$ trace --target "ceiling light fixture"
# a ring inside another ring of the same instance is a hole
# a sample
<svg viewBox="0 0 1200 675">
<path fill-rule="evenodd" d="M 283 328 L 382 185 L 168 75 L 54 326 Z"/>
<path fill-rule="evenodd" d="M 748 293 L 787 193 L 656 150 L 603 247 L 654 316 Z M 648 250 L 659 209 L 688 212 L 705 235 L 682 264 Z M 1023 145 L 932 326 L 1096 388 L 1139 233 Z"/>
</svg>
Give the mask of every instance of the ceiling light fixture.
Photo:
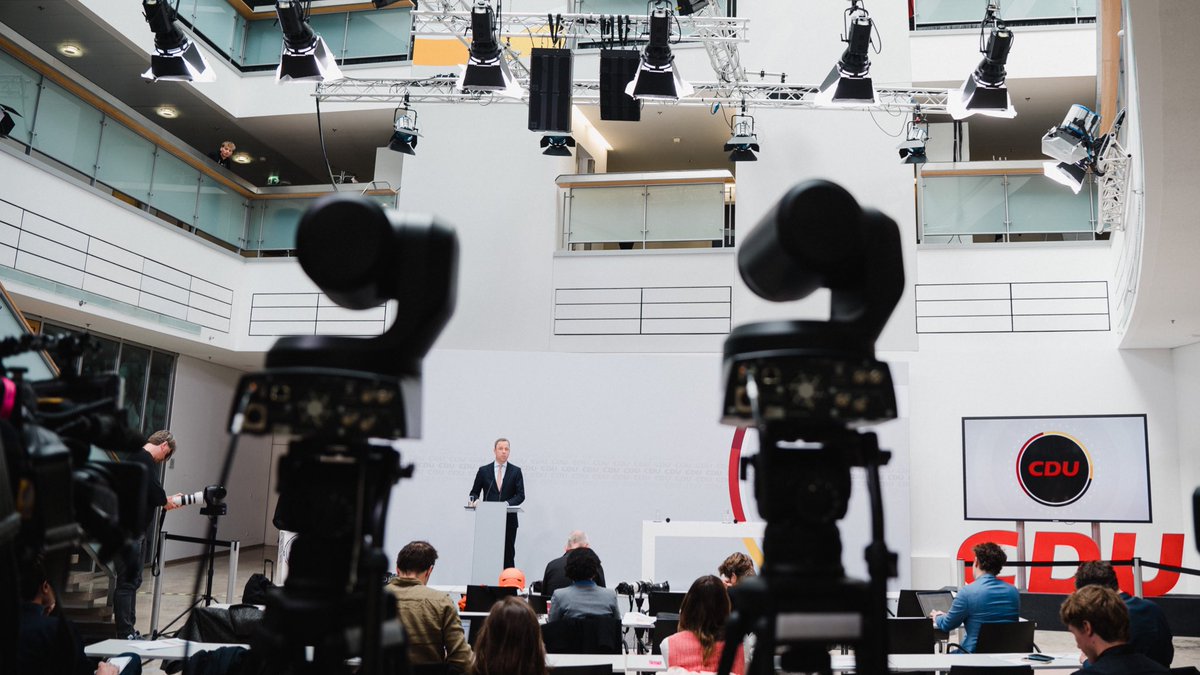
<svg viewBox="0 0 1200 675">
<path fill-rule="evenodd" d="M 1006 63 L 1014 38 L 1013 34 L 999 18 L 999 8 L 996 0 L 989 0 L 980 28 L 980 52 L 984 54 L 984 58 L 959 89 L 950 91 L 947 108 L 954 119 L 962 119 L 974 114 L 1006 118 L 1016 117 L 1006 85 Z M 984 32 L 990 25 L 990 32 L 984 45 Z"/>
<path fill-rule="evenodd" d="M 926 146 L 929 136 L 928 122 L 918 106 L 914 111 L 912 119 L 906 125 L 906 139 L 897 146 L 903 164 L 922 164 L 927 161 Z"/>
<path fill-rule="evenodd" d="M 409 95 L 405 94 L 404 104 L 396 109 L 394 114 L 393 133 L 389 142 L 388 149 L 410 155 L 415 155 L 415 149 L 420 135 L 417 123 L 417 112 L 409 107 Z"/>
<path fill-rule="evenodd" d="M 816 97 L 818 104 L 878 104 L 870 75 L 869 50 L 872 44 L 873 21 L 860 0 L 850 0 L 851 6 L 845 11 L 843 41 L 847 46 L 841 57 L 819 88 Z M 875 50 L 879 54 L 878 43 Z"/>
<path fill-rule="evenodd" d="M 638 69 L 632 81 L 626 86 L 625 93 L 635 99 L 642 100 L 675 100 L 690 95 L 694 90 L 693 86 L 682 79 L 674 64 L 674 57 L 669 46 L 670 34 L 670 22 L 674 15 L 668 3 L 663 0 L 655 0 L 655 5 L 649 14 L 649 41 L 642 53 Z"/>
<path fill-rule="evenodd" d="M 730 152 L 729 160 L 734 162 L 757 161 L 756 152 L 761 151 L 754 128 L 754 117 L 746 114 L 746 104 L 743 100 L 741 113 L 733 116 L 731 123 L 732 137 L 724 144 L 723 149 Z"/>
<path fill-rule="evenodd" d="M 540 147 L 545 148 L 542 154 L 546 155 L 571 157 L 571 153 L 570 148 L 576 147 L 576 142 L 572 136 L 561 134 L 545 134 L 540 141 Z"/>
<path fill-rule="evenodd" d="M 175 108 L 171 106 L 161 106 L 155 109 L 155 113 L 162 118 L 171 119 L 177 118 L 179 115 L 179 111 Z"/>
<path fill-rule="evenodd" d="M 142 0 L 144 16 L 155 36 L 155 54 L 151 55 L 151 68 L 141 76 L 152 81 L 195 81 L 210 82 L 216 79 L 215 73 L 209 66 L 203 54 L 198 48 L 181 30 L 176 22 L 176 10 L 168 4 L 168 0 Z"/>
<path fill-rule="evenodd" d="M 321 37 L 314 32 L 308 22 L 308 13 L 300 0 L 276 0 L 276 12 L 283 35 L 283 48 L 277 74 L 277 82 L 286 80 L 297 81 L 324 81 L 337 80 L 343 77 L 334 57 Z"/>
<path fill-rule="evenodd" d="M 83 51 L 82 47 L 74 43 L 63 43 L 58 48 L 58 52 L 61 54 L 70 58 L 76 58 L 83 55 Z"/>
<path fill-rule="evenodd" d="M 249 153 L 245 152 L 236 152 L 230 157 L 234 163 L 243 164 L 243 165 L 251 163 L 253 161 L 253 157 Z"/>
<path fill-rule="evenodd" d="M 513 98 L 521 98 L 523 91 L 513 78 L 499 42 L 494 12 L 490 4 L 485 0 L 475 0 L 471 13 L 471 41 L 468 60 L 457 84 L 460 90 L 475 92 L 492 92 Z"/>
</svg>

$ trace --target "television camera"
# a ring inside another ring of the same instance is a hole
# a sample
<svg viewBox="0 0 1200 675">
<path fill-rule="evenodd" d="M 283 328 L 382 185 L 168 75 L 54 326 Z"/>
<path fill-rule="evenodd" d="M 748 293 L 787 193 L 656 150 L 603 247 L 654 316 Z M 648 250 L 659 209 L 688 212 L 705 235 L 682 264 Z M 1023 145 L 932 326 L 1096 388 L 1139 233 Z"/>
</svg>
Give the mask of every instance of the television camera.
<svg viewBox="0 0 1200 675">
<path fill-rule="evenodd" d="M 741 325 L 732 330 L 724 345 L 725 390 L 722 423 L 757 427 L 761 449 L 757 455 L 743 460 L 742 472 L 752 465 L 755 500 L 766 523 L 761 574 L 729 589 L 733 606 L 718 672 L 727 675 L 746 633 L 756 633 L 757 645 L 749 673 L 764 675 L 774 672 L 773 657 L 778 652 L 785 672 L 831 673 L 829 650 L 835 643 L 855 647 L 857 673 L 886 673 L 886 579 L 896 575 L 896 556 L 885 547 L 879 467 L 887 463 L 891 454 L 879 448 L 876 434 L 856 431 L 855 427 L 896 418 L 896 401 L 888 365 L 875 359 L 874 345 L 903 291 L 904 280 L 899 233 L 895 222 L 877 211 L 861 208 L 849 193 L 832 182 L 813 180 L 796 185 L 771 209 L 741 245 L 737 258 L 742 279 L 759 297 L 776 302 L 798 300 L 825 286 L 831 291 L 830 321 L 778 321 Z M 851 486 L 851 467 L 865 468 L 871 508 L 872 539 L 865 552 L 870 579 L 866 582 L 845 578 L 838 521 L 846 515 Z"/>
<path fill-rule="evenodd" d="M 385 519 L 392 485 L 412 474 L 412 467 L 403 465 L 392 440 L 420 436 L 422 360 L 454 311 L 459 243 L 453 230 L 429 217 L 402 216 L 360 196 L 332 195 L 317 201 L 303 216 L 297 230 L 297 254 L 302 269 L 325 294 L 344 308 L 365 309 L 396 301 L 395 322 L 381 336 L 370 338 L 314 335 L 279 338 L 266 355 L 265 369 L 240 379 L 230 420 L 230 430 L 236 434 L 291 434 L 293 438 L 279 466 L 276 526 L 296 533 L 284 586 L 269 591 L 262 629 L 252 642 L 252 650 L 267 662 L 271 672 L 320 673 L 347 672 L 346 659 L 362 656 L 362 673 L 400 672 L 407 658 L 393 600 L 378 581 L 386 577 L 390 564 L 383 550 Z"/>
<path fill-rule="evenodd" d="M 19 354 L 45 351 L 61 363 L 73 362 L 96 343 L 86 335 L 47 336 L 26 334 L 0 340 L 0 363 L 6 363 L 0 382 L 0 533 L 0 672 L 17 672 L 18 561 L 41 558 L 49 581 L 56 590 L 64 587 L 74 547 L 86 541 L 98 543 L 98 558 L 107 562 L 147 528 L 152 514 L 147 505 L 149 478 L 142 463 L 120 461 L 122 457 L 141 450 L 146 437 L 130 426 L 123 402 L 122 378 L 115 373 L 84 377 L 65 372 L 49 380 L 29 381 L 26 367 L 6 367 Z M 92 445 L 110 453 L 105 459 L 92 459 Z"/>
</svg>

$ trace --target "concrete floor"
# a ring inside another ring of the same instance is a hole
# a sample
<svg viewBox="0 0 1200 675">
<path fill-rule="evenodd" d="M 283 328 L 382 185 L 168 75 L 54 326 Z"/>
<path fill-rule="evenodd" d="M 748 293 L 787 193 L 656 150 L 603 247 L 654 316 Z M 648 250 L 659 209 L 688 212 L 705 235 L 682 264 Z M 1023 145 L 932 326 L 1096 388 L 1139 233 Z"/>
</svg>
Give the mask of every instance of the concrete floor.
<svg viewBox="0 0 1200 675">
<path fill-rule="evenodd" d="M 168 622 L 192 605 L 193 589 L 197 572 L 201 567 L 201 562 L 193 560 L 177 563 L 167 563 L 161 576 L 163 588 L 159 627 L 161 631 Z M 275 547 L 254 547 L 241 552 L 236 578 L 234 602 L 239 602 L 242 590 L 251 575 L 264 569 L 264 559 L 275 560 Z M 1042 651 L 1050 653 L 1077 653 L 1073 637 L 1067 632 L 1038 630 L 1034 641 Z M 1175 657 L 1172 667 L 1200 666 L 1200 638 L 1176 637 L 1175 642 Z M 137 627 L 144 634 L 149 634 L 151 617 L 153 578 L 147 571 L 137 602 Z M 228 562 L 226 557 L 218 556 L 214 569 L 213 594 L 217 602 L 225 602 L 226 581 L 228 577 Z M 160 662 L 151 660 L 142 671 L 148 675 L 159 675 L 162 671 L 158 669 Z M 186 621 L 186 616 L 168 630 L 175 631 Z"/>
</svg>

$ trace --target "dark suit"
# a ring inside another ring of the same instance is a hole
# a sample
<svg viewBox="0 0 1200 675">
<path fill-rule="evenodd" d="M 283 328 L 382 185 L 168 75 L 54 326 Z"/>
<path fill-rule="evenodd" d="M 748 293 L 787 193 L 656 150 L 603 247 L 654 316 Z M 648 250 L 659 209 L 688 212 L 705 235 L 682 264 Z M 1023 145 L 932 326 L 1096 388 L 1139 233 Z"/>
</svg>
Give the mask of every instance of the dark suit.
<svg viewBox="0 0 1200 675">
<path fill-rule="evenodd" d="M 502 501 L 511 506 L 520 505 L 525 499 L 523 476 L 520 468 L 509 462 L 505 464 L 502 483 L 497 490 L 496 481 L 496 466 L 494 461 L 479 468 L 469 495 L 471 502 L 481 498 L 485 501 Z M 507 513 L 504 559 L 504 568 L 515 567 L 515 543 L 516 533 L 519 526 L 518 518 L 516 513 Z"/>
<path fill-rule="evenodd" d="M 544 570 L 541 595 L 552 596 L 555 590 L 571 586 L 574 582 L 566 576 L 566 565 L 567 553 L 549 562 Z M 595 580 L 599 587 L 605 587 L 604 573 L 601 566 Z"/>
<path fill-rule="evenodd" d="M 1120 644 L 1103 651 L 1089 667 L 1075 671 L 1074 675 L 1139 675 L 1169 672 L 1167 668 L 1143 654 L 1135 652 L 1130 644 Z"/>
<path fill-rule="evenodd" d="M 1130 645 L 1134 651 L 1145 655 L 1164 666 L 1169 668 L 1174 656 L 1172 631 L 1161 608 L 1151 601 L 1135 597 L 1122 592 L 1120 596 L 1128 608 L 1130 619 Z"/>
</svg>

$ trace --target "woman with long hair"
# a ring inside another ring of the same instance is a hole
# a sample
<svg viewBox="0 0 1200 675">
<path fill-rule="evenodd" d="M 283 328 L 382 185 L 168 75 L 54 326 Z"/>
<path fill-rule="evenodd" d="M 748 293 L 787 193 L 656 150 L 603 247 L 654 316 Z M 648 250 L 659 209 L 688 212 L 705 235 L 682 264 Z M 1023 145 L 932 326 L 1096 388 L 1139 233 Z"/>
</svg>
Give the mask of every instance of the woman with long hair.
<svg viewBox="0 0 1200 675">
<path fill-rule="evenodd" d="M 537 617 L 532 608 L 525 600 L 510 596 L 494 604 L 484 622 L 474 648 L 474 661 L 471 671 L 471 675 L 547 675 L 545 650 Z"/>
<path fill-rule="evenodd" d="M 680 609 L 678 632 L 662 641 L 661 651 L 669 668 L 678 668 L 695 672 L 716 672 L 720 656 L 724 646 L 722 635 L 731 607 L 725 584 L 720 578 L 710 575 L 706 575 L 695 580 L 684 597 Z M 743 675 L 745 667 L 744 648 L 739 644 L 732 670 L 737 675 Z"/>
</svg>

